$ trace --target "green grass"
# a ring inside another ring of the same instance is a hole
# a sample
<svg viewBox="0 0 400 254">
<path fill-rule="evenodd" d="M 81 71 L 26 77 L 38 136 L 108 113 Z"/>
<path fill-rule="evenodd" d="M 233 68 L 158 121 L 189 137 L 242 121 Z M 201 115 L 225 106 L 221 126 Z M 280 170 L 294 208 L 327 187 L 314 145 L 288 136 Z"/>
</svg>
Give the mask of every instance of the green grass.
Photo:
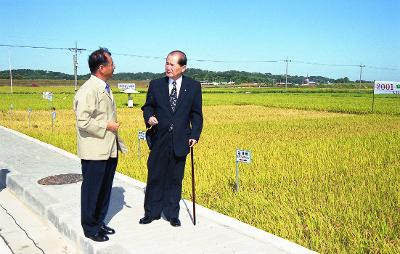
<svg viewBox="0 0 400 254">
<path fill-rule="evenodd" d="M 203 91 L 203 105 L 207 106 L 214 105 L 257 105 L 269 107 L 323 111 L 362 114 L 372 113 L 373 97 L 371 91 L 366 89 L 357 91 L 346 92 L 341 89 L 336 89 L 331 92 L 327 92 L 325 88 L 318 89 L 303 88 L 292 88 L 287 93 L 285 89 L 253 88 L 237 89 L 205 88 Z M 49 108 L 53 106 L 57 109 L 71 109 L 74 93 L 73 87 L 57 86 L 59 87 L 25 87 L 17 86 L 14 90 L 14 94 L 9 94 L 9 87 L 0 87 L 1 98 L 0 101 L 0 110 L 9 110 L 11 103 L 15 110 L 27 110 L 28 108 L 37 109 Z M 394 95 L 376 95 L 374 99 L 374 113 L 400 115 L 400 96 Z M 118 107 L 123 107 L 127 105 L 127 95 L 119 92 L 117 88 L 114 88 L 114 96 Z M 135 106 L 143 105 L 145 98 L 146 89 L 141 88 L 137 89 L 142 93 L 133 95 Z M 54 93 L 53 102 L 45 101 L 42 97 L 43 91 L 49 91 Z M 253 91 L 258 89 L 258 93 Z M 14 98 L 18 95 L 18 99 Z"/>
</svg>

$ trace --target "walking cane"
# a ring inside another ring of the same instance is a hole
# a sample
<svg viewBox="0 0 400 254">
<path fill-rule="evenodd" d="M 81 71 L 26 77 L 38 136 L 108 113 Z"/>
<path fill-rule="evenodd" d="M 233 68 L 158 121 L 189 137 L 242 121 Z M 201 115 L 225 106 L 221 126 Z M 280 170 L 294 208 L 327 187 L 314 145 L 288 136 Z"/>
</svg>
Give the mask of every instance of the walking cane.
<svg viewBox="0 0 400 254">
<path fill-rule="evenodd" d="M 194 225 L 196 225 L 196 221 L 195 204 L 195 181 L 194 168 L 193 151 L 193 147 L 191 147 L 191 158 L 192 174 L 192 195 L 193 211 L 193 221 Z"/>
</svg>

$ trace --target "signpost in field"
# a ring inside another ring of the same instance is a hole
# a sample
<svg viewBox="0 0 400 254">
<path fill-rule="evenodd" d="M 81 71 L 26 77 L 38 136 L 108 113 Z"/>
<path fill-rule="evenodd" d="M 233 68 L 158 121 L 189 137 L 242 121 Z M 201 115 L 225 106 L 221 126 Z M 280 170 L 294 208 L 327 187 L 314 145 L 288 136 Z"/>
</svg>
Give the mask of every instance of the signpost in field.
<svg viewBox="0 0 400 254">
<path fill-rule="evenodd" d="M 136 90 L 136 86 L 135 83 L 118 83 L 118 88 L 125 93 L 128 94 L 128 107 L 131 108 L 133 107 L 133 101 L 132 94 L 136 94 L 140 93 Z"/>
<path fill-rule="evenodd" d="M 146 141 L 146 132 L 141 130 L 139 130 L 138 133 L 138 158 L 140 161 L 140 140 L 142 140 Z"/>
<path fill-rule="evenodd" d="M 31 115 L 32 109 L 30 108 L 28 108 L 28 128 L 30 128 L 30 121 L 31 123 L 30 119 L 31 121 Z"/>
<path fill-rule="evenodd" d="M 251 163 L 251 151 L 248 150 L 244 150 L 236 149 L 236 190 L 238 193 L 239 189 L 239 169 L 238 164 L 241 163 Z"/>
<path fill-rule="evenodd" d="M 53 109 L 53 110 L 51 114 L 52 124 L 52 133 L 54 129 L 54 124 L 56 117 L 56 112 L 54 108 Z"/>
<path fill-rule="evenodd" d="M 49 102 L 49 107 L 52 108 L 53 94 L 52 92 L 47 91 L 42 93 L 42 98 L 48 100 Z"/>
</svg>

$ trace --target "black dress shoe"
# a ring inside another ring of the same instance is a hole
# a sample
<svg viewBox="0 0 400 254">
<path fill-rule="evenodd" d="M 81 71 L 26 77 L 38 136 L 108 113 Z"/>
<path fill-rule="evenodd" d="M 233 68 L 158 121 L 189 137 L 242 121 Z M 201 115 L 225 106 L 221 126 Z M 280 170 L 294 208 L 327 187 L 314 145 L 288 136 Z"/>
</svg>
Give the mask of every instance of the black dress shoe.
<svg viewBox="0 0 400 254">
<path fill-rule="evenodd" d="M 94 241 L 98 242 L 102 242 L 107 241 L 109 240 L 108 236 L 107 236 L 100 232 L 96 233 L 98 234 L 92 235 L 85 235 L 85 237 L 89 238 Z"/>
<path fill-rule="evenodd" d="M 101 233 L 106 234 L 115 234 L 115 230 L 112 228 L 105 225 L 101 226 L 100 229 Z"/>
<path fill-rule="evenodd" d="M 181 226 L 181 222 L 180 221 L 178 218 L 172 218 L 168 221 L 170 221 L 170 225 L 174 226 L 172 227 L 177 227 Z"/>
<path fill-rule="evenodd" d="M 139 220 L 139 224 L 148 224 L 152 222 L 153 220 L 157 220 L 160 219 L 160 216 L 156 217 L 145 216 Z"/>
</svg>

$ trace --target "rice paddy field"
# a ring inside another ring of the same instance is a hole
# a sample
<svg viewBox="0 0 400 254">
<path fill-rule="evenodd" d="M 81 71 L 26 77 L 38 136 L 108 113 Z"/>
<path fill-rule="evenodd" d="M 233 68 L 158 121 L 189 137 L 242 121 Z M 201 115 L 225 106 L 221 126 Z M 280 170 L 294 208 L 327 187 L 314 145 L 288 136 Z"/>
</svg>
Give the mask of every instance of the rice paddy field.
<svg viewBox="0 0 400 254">
<path fill-rule="evenodd" d="M 286 89 L 273 88 L 205 88 L 203 92 L 204 129 L 199 144 L 195 147 L 196 187 L 196 201 L 202 205 L 321 253 L 400 253 L 400 96 L 375 96 L 373 112 L 372 107 L 373 96 L 371 89 L 326 89 L 312 88 Z M 0 87 L 0 124 L 16 130 L 76 154 L 75 120 L 72 109 L 73 87 L 53 86 L 43 87 L 15 87 L 12 95 L 9 87 Z M 145 182 L 147 174 L 146 163 L 148 152 L 145 142 L 141 141 L 141 154 L 139 158 L 137 132 L 145 128 L 140 107 L 145 101 L 145 86 L 139 89 L 142 93 L 134 96 L 134 108 L 127 108 L 127 95 L 115 91 L 114 96 L 118 106 L 118 116 L 121 123 L 120 134 L 130 149 L 128 154 L 120 157 L 118 171 L 131 177 Z M 240 178 L 240 192 L 235 192 L 235 148 L 252 151 L 252 164 L 239 164 Z M 191 199 L 190 161 L 188 157 L 184 185 L 184 198 Z M 53 102 L 42 99 L 42 91 L 54 92 Z M 53 130 L 51 126 L 51 107 L 55 107 L 57 113 Z M 32 109 L 29 122 L 28 108 Z"/>
</svg>

